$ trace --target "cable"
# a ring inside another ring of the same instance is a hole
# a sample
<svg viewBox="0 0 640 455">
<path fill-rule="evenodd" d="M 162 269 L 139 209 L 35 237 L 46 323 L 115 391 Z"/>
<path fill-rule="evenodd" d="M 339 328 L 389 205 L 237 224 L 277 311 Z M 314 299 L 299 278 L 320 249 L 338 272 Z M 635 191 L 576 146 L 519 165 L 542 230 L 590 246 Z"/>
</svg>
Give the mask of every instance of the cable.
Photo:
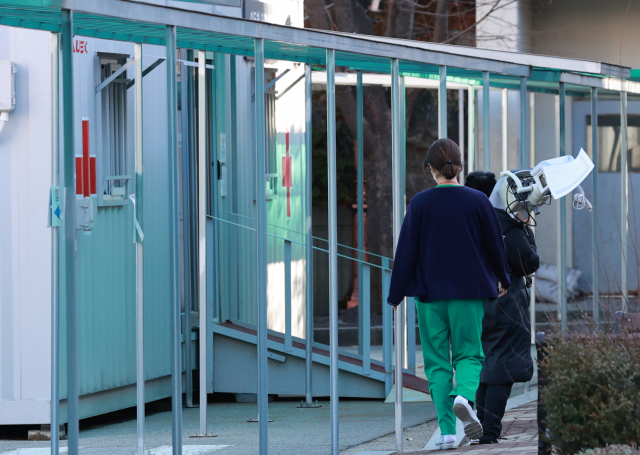
<svg viewBox="0 0 640 455">
<path fill-rule="evenodd" d="M 593 211 L 593 207 L 589 200 L 586 197 L 584 191 L 580 185 L 577 186 L 578 193 L 574 194 L 573 208 L 577 210 L 581 210 L 587 207 L 588 211 L 591 212 Z"/>
<path fill-rule="evenodd" d="M 514 200 L 506 207 L 506 211 L 517 221 L 521 224 L 532 227 L 537 226 L 537 222 L 533 216 L 530 209 L 526 203 L 529 193 L 519 193 L 517 190 L 517 185 L 510 177 L 507 181 L 507 189 L 513 197 Z M 516 204 L 527 213 L 527 222 L 523 221 L 516 216 L 517 211 L 513 212 L 513 206 Z M 527 186 L 533 182 L 533 178 L 531 177 L 521 179 L 522 186 Z"/>
</svg>

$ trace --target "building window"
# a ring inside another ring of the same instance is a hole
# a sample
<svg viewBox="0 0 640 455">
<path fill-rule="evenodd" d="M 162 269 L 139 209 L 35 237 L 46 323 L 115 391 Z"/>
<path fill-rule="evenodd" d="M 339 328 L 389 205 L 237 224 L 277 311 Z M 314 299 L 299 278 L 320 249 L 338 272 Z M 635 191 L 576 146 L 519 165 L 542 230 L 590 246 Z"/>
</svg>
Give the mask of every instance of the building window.
<svg viewBox="0 0 640 455">
<path fill-rule="evenodd" d="M 101 176 L 104 202 L 126 200 L 126 187 L 132 176 L 127 174 L 127 85 L 130 81 L 126 77 L 126 70 L 101 91 L 102 117 L 101 121 L 102 153 L 101 161 L 102 169 Z M 104 81 L 126 64 L 129 56 L 116 54 L 107 54 L 99 53 L 101 77 L 101 81 Z"/>
<path fill-rule="evenodd" d="M 278 180 L 277 144 L 276 129 L 276 97 L 275 84 L 267 87 L 276 77 L 277 73 L 277 68 L 265 68 L 265 133 L 265 138 L 266 160 L 265 164 L 266 200 L 272 200 L 277 196 Z M 252 81 L 255 81 L 255 68 L 252 68 Z M 255 83 L 251 85 L 255 88 Z M 254 113 L 256 109 L 251 109 Z"/>
<path fill-rule="evenodd" d="M 265 91 L 265 97 L 266 143 L 267 160 L 266 167 L 267 167 L 266 172 L 269 174 L 276 174 L 278 171 L 277 163 L 276 118 L 276 96 L 275 83 Z M 276 78 L 276 69 L 265 68 L 265 87 Z"/>
<path fill-rule="evenodd" d="M 598 116 L 598 162 L 597 164 L 599 172 L 620 172 L 621 156 L 621 137 L 620 114 L 604 114 Z M 629 170 L 633 172 L 640 172 L 640 115 L 636 114 L 628 114 L 627 141 L 627 155 Z M 587 115 L 587 152 L 592 158 L 592 120 L 590 115 Z"/>
</svg>

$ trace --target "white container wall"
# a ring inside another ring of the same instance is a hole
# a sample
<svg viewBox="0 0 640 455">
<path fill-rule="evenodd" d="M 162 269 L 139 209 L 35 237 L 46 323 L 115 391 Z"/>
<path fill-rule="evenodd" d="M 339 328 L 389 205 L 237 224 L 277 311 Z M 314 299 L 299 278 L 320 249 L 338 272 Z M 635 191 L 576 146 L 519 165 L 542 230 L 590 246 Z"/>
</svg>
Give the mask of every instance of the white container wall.
<svg viewBox="0 0 640 455">
<path fill-rule="evenodd" d="M 2 216 L 0 227 L 0 425 L 46 423 L 50 421 L 50 362 L 51 234 L 47 226 L 51 169 L 51 82 L 50 33 L 0 26 L 0 60 L 11 60 L 16 66 L 16 105 L 0 139 L 0 212 Z"/>
</svg>

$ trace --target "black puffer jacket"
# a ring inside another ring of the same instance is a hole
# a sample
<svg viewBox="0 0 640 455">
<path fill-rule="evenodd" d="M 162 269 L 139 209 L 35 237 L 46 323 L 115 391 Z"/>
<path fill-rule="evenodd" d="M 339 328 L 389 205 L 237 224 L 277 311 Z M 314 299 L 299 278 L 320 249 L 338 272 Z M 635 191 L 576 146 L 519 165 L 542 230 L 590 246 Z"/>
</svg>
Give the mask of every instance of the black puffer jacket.
<svg viewBox="0 0 640 455">
<path fill-rule="evenodd" d="M 509 273 L 511 280 L 511 285 L 506 295 L 500 298 L 486 301 L 483 323 L 482 341 L 485 358 L 481 375 L 481 382 L 487 384 L 501 384 L 530 381 L 533 374 L 533 363 L 531 355 L 531 341 L 529 307 L 529 301 L 524 277 L 536 271 L 539 266 L 539 259 L 532 231 L 509 216 L 504 210 L 496 209 L 505 239 Z"/>
</svg>

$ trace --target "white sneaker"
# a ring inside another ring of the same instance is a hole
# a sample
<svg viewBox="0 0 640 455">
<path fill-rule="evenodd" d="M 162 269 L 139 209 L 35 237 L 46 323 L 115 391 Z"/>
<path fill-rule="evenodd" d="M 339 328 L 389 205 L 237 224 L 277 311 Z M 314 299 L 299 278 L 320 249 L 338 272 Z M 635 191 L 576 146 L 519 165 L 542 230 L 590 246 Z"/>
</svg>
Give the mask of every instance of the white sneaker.
<svg viewBox="0 0 640 455">
<path fill-rule="evenodd" d="M 453 410 L 454 414 L 461 420 L 464 426 L 465 435 L 470 439 L 479 439 L 483 434 L 482 426 L 474 411 L 469 404 L 466 398 L 459 396 L 454 401 Z"/>
<path fill-rule="evenodd" d="M 479 445 L 479 439 L 471 439 L 468 444 L 470 446 Z"/>
<path fill-rule="evenodd" d="M 456 436 L 454 435 L 442 435 L 439 442 L 436 442 L 436 446 L 437 450 L 446 450 L 455 449 L 456 447 Z"/>
</svg>

